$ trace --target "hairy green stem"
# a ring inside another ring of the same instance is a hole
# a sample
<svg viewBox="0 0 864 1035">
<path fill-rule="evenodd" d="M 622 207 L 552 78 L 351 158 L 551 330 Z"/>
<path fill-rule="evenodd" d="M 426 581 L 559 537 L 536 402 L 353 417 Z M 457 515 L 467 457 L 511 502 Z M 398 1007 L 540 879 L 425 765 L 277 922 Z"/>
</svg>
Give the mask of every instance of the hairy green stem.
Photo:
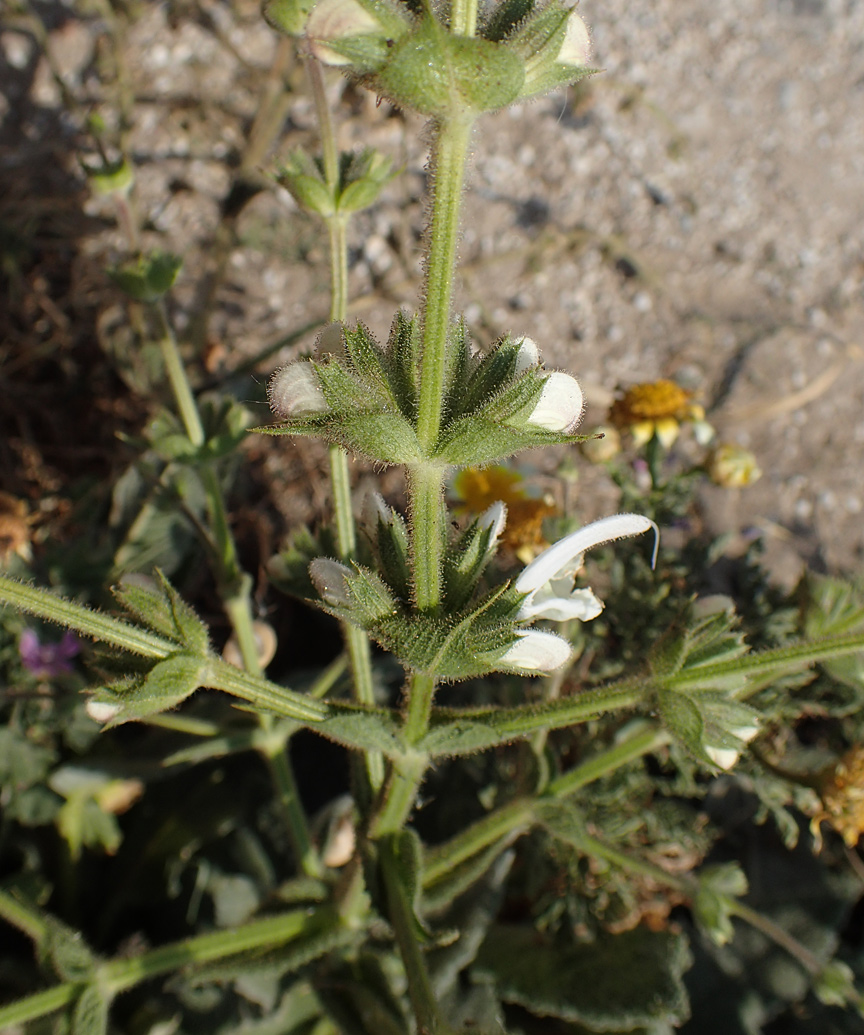
<svg viewBox="0 0 864 1035">
<path fill-rule="evenodd" d="M 418 940 L 416 920 L 404 886 L 400 878 L 400 867 L 397 859 L 394 838 L 388 837 L 380 842 L 380 867 L 386 891 L 388 914 L 404 966 L 408 987 L 408 994 L 417 1023 L 418 1035 L 439 1035 L 446 1030 L 441 1022 L 424 957 Z"/>
<path fill-rule="evenodd" d="M 428 757 L 423 754 L 408 754 L 391 763 L 385 782 L 381 790 L 381 800 L 380 805 L 370 824 L 369 836 L 373 839 L 397 832 L 405 826 L 415 801 L 417 793 L 428 765 Z"/>
<path fill-rule="evenodd" d="M 430 850 L 427 854 L 423 874 L 423 884 L 427 887 L 442 879 L 455 868 L 500 840 L 514 840 L 529 830 L 535 821 L 534 816 L 535 798 L 523 797 L 503 805 L 467 828 L 450 840 Z M 668 743 L 671 738 L 666 731 L 652 728 L 640 731 L 592 757 L 551 782 L 539 799 L 560 798 L 575 793 L 591 782 Z"/>
<path fill-rule="evenodd" d="M 37 944 L 43 940 L 47 932 L 47 928 L 43 920 L 34 909 L 29 908 L 8 892 L 0 890 L 0 917 L 23 932 Z"/>
<path fill-rule="evenodd" d="M 471 36 L 476 35 L 477 13 L 478 4 L 476 0 L 452 0 L 451 11 L 451 29 L 454 35 Z"/>
<path fill-rule="evenodd" d="M 197 447 L 201 447 L 205 441 L 205 434 L 196 402 L 189 383 L 173 330 L 167 317 L 164 303 L 161 299 L 153 304 L 153 310 L 159 322 L 159 341 L 163 362 L 182 422 L 189 440 Z"/>
<path fill-rule="evenodd" d="M 633 761 L 666 745 L 672 740 L 672 736 L 665 730 L 649 727 L 615 744 L 607 750 L 596 755 L 550 782 L 546 790 L 546 796 L 560 798 L 575 793 L 589 783 Z"/>
<path fill-rule="evenodd" d="M 438 440 L 449 365 L 447 350 L 462 193 L 473 118 L 461 112 L 441 119 L 436 128 L 434 155 L 434 193 L 424 291 L 420 393 L 417 426 L 418 437 L 424 450 L 431 452 Z"/>
<path fill-rule="evenodd" d="M 262 671 L 254 629 L 250 597 L 251 580 L 241 567 L 218 474 L 212 463 L 206 461 L 198 466 L 206 496 L 211 529 L 215 546 L 215 574 L 223 606 L 234 631 L 244 667 L 252 677 L 261 677 Z M 287 752 L 287 742 L 283 739 L 274 750 L 265 752 L 265 757 L 283 813 L 296 860 L 306 875 L 316 877 L 323 872 L 312 842 L 306 816 L 299 799 L 295 779 Z M 206 439 L 198 408 L 162 300 L 154 306 L 160 321 L 162 354 L 179 412 L 188 436 L 195 446 L 201 447 Z M 273 720 L 271 715 L 258 713 L 258 721 L 262 731 L 269 732 Z"/>
<path fill-rule="evenodd" d="M 533 808 L 535 802 L 530 798 L 519 798 L 495 810 L 462 831 L 450 840 L 427 851 L 423 872 L 423 885 L 427 888 L 445 877 L 459 866 L 495 843 L 506 839 L 508 843 L 515 840 L 530 829 L 534 822 Z"/>
<path fill-rule="evenodd" d="M 349 560 L 356 555 L 357 539 L 353 511 L 349 465 L 347 452 L 335 443 L 329 447 L 330 475 L 333 511 L 339 553 L 342 560 Z M 325 180 L 334 195 L 339 185 L 339 157 L 335 131 L 320 63 L 310 56 L 306 65 L 319 126 Z M 331 283 L 330 322 L 343 322 L 347 319 L 348 283 L 347 233 L 349 217 L 336 213 L 325 220 L 328 229 Z M 350 662 L 355 700 L 364 705 L 374 705 L 374 690 L 369 639 L 362 630 L 343 621 L 342 628 Z M 369 751 L 365 755 L 365 767 L 371 790 L 376 791 L 382 786 L 384 778 L 384 761 L 380 752 Z"/>
<path fill-rule="evenodd" d="M 415 601 L 416 607 L 420 610 L 434 611 L 440 606 L 442 589 L 441 584 L 446 522 L 442 504 L 444 469 L 433 465 L 417 465 L 408 468 L 408 480 L 412 530 L 411 543 Z"/>
<path fill-rule="evenodd" d="M 96 981 L 110 995 L 115 995 L 151 978 L 180 969 L 185 966 L 210 962 L 255 949 L 274 949 L 308 934 L 321 935 L 328 924 L 335 930 L 339 925 L 338 917 L 328 911 L 326 917 L 321 910 L 311 914 L 305 908 L 251 922 L 236 928 L 188 938 L 131 958 L 116 959 L 106 962 L 97 968 Z M 0 1030 L 7 1030 L 12 1024 L 21 1023 L 50 1013 L 73 1001 L 83 990 L 83 984 L 68 982 L 0 1008 Z"/>
</svg>

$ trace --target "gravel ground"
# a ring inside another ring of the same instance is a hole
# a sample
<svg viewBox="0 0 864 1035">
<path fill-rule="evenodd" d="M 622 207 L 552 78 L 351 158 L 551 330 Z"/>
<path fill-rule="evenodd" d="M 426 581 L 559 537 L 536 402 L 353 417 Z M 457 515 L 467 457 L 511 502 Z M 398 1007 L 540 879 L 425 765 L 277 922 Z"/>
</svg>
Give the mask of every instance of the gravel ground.
<svg viewBox="0 0 864 1035">
<path fill-rule="evenodd" d="M 477 131 L 462 246 L 459 303 L 481 344 L 510 329 L 536 338 L 548 362 L 580 375 L 589 401 L 588 423 L 600 421 L 616 387 L 671 376 L 699 394 L 722 438 L 756 452 L 765 477 L 747 490 L 705 492 L 705 518 L 717 531 L 762 531 L 770 568 L 779 580 L 792 584 L 804 562 L 823 570 L 854 570 L 864 551 L 864 8 L 862 0 L 736 0 L 720 5 L 704 0 L 583 0 L 580 10 L 591 28 L 600 75 L 579 89 L 484 118 Z M 33 3 L 47 30 L 48 62 L 29 14 L 5 14 L 0 35 L 0 170 L 5 186 L 0 223 L 16 225 L 25 210 L 67 241 L 68 283 L 42 295 L 58 311 L 27 331 L 42 343 L 81 313 L 81 291 L 95 332 L 110 349 L 121 332 L 118 301 L 98 271 L 125 248 L 110 201 L 90 197 L 74 151 L 93 148 L 82 131 L 84 113 L 99 112 L 110 132 L 127 124 L 145 244 L 180 251 L 187 261 L 175 295 L 175 319 L 207 371 L 259 352 L 328 312 L 325 242 L 317 226 L 281 191 L 264 188 L 261 172 L 294 145 L 314 146 L 314 120 L 301 67 L 246 0 L 128 4 L 128 17 L 109 22 L 100 3 Z M 342 99 L 341 145 L 375 144 L 405 168 L 376 208 L 356 219 L 352 234 L 351 315 L 385 334 L 395 307 L 416 299 L 426 157 L 421 125 L 332 78 L 330 89 Z M 282 509 L 292 519 L 309 518 L 324 500 L 299 485 L 320 458 L 314 447 L 257 448 L 254 456 L 282 486 Z M 587 519 L 608 510 L 612 497 L 604 478 L 591 469 L 581 477 L 577 500 Z M 311 331 L 278 357 L 288 358 L 314 341 Z"/>
</svg>

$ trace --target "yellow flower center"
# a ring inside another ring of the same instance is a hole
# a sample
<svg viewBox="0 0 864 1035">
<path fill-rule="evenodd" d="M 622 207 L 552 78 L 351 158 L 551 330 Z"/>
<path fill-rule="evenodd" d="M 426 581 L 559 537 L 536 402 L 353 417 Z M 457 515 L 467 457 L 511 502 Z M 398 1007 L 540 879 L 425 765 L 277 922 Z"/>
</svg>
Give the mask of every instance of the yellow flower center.
<svg viewBox="0 0 864 1035">
<path fill-rule="evenodd" d="M 614 402 L 610 412 L 611 421 L 618 427 L 626 427 L 646 421 L 681 420 L 690 416 L 691 402 L 691 395 L 672 380 L 662 379 L 655 382 L 637 384 L 629 388 L 620 399 Z"/>
</svg>

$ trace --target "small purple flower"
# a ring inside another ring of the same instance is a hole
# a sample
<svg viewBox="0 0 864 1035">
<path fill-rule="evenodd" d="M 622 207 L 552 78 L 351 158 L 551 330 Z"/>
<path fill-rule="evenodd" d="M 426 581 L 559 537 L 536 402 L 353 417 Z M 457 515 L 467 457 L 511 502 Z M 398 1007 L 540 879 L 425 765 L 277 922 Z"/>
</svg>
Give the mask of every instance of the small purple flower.
<svg viewBox="0 0 864 1035">
<path fill-rule="evenodd" d="M 80 651 L 80 645 L 73 632 L 67 631 L 59 643 L 40 643 L 37 633 L 31 629 L 25 629 L 20 636 L 19 651 L 24 667 L 37 678 L 49 679 L 73 672 L 71 661 Z"/>
</svg>

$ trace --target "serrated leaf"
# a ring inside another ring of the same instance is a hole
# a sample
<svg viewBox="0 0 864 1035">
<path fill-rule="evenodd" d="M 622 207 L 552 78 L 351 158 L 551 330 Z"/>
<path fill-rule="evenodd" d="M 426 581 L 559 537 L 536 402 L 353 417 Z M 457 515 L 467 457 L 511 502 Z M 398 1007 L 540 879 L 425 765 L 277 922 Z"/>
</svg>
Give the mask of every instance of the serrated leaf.
<svg viewBox="0 0 864 1035">
<path fill-rule="evenodd" d="M 195 612 L 180 596 L 161 571 L 157 569 L 155 583 L 134 581 L 131 577 L 114 589 L 114 596 L 124 607 L 152 629 L 199 654 L 206 655 L 209 648 L 209 634 L 206 625 L 200 620 Z"/>
<path fill-rule="evenodd" d="M 668 932 L 652 932 L 642 927 L 617 935 L 602 934 L 593 942 L 564 947 L 530 927 L 500 925 L 493 928 L 481 949 L 473 971 L 483 978 L 494 980 L 501 998 L 542 1016 L 553 1016 L 603 1032 L 620 1032 L 662 1021 L 680 1025 L 689 1015 L 688 999 L 681 977 L 692 961 L 685 937 Z"/>
<path fill-rule="evenodd" d="M 96 985 L 88 985 L 78 998 L 73 1014 L 70 1035 L 106 1035 L 108 1028 L 108 1014 L 110 1002 L 104 992 Z"/>
</svg>

